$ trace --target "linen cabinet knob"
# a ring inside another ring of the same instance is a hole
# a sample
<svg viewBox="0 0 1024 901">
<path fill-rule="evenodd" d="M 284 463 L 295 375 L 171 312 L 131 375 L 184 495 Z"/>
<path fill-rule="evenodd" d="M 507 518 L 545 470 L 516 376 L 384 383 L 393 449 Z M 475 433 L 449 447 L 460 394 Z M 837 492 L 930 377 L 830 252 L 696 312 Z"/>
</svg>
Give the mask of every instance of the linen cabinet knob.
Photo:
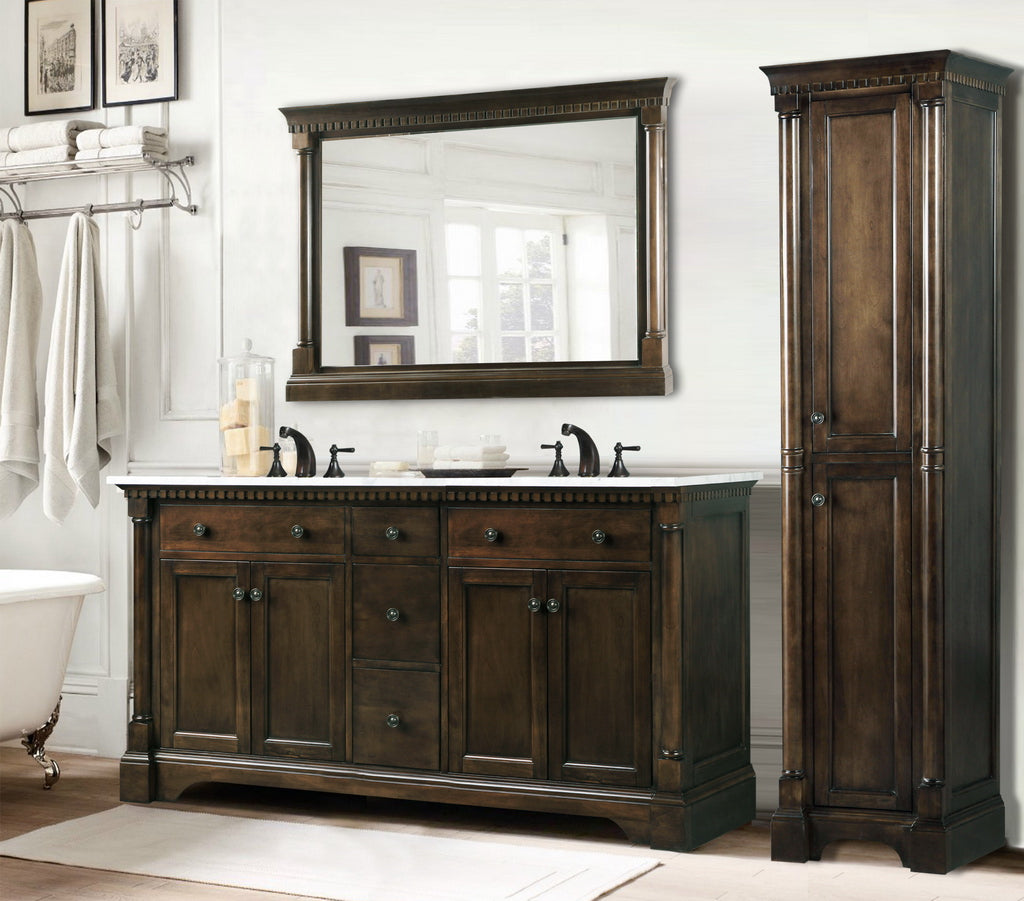
<svg viewBox="0 0 1024 901">
<path fill-rule="evenodd" d="M 263 591 L 257 588 L 252 588 L 249 594 L 250 599 L 254 602 L 258 602 L 262 600 L 264 596 Z"/>
<path fill-rule="evenodd" d="M 527 609 L 532 613 L 536 613 L 540 611 L 542 607 L 542 603 L 540 599 L 532 596 L 527 603 Z"/>
<path fill-rule="evenodd" d="M 559 601 L 554 598 L 549 598 L 546 603 L 546 608 L 549 612 L 553 614 L 559 612 L 561 606 Z"/>
<path fill-rule="evenodd" d="M 207 534 L 208 528 L 204 523 L 198 522 L 193 526 L 192 530 L 195 536 L 202 537 Z"/>
<path fill-rule="evenodd" d="M 387 716 L 386 721 L 386 725 L 390 728 L 398 728 L 401 722 L 400 718 L 398 714 L 392 713 Z"/>
<path fill-rule="evenodd" d="M 385 616 L 387 621 L 392 623 L 398 621 L 400 617 L 400 612 L 396 607 L 391 607 L 386 610 Z"/>
<path fill-rule="evenodd" d="M 820 493 L 814 493 L 811 498 L 811 504 L 816 507 L 820 507 L 824 505 L 826 501 L 826 499 L 824 495 Z"/>
<path fill-rule="evenodd" d="M 242 601 L 246 596 L 246 592 L 243 588 L 239 587 L 235 587 L 232 592 L 232 597 L 237 601 Z"/>
<path fill-rule="evenodd" d="M 825 420 L 825 416 L 823 412 L 816 411 L 811 414 L 810 419 L 811 423 L 815 425 L 819 425 L 823 424 Z"/>
<path fill-rule="evenodd" d="M 401 535 L 399 528 L 395 526 L 390 526 L 386 528 L 384 533 L 387 540 L 392 541 L 397 541 Z"/>
<path fill-rule="evenodd" d="M 599 529 L 595 529 L 592 533 L 591 538 L 595 544 L 602 544 L 606 541 L 607 537 L 607 533 L 603 530 Z"/>
<path fill-rule="evenodd" d="M 295 539 L 300 539 L 304 536 L 305 532 L 304 527 L 298 524 L 296 524 L 291 527 L 291 534 Z"/>
<path fill-rule="evenodd" d="M 485 529 L 483 534 L 485 539 L 489 542 L 495 542 L 499 539 L 500 535 L 499 530 L 492 528 Z"/>
</svg>

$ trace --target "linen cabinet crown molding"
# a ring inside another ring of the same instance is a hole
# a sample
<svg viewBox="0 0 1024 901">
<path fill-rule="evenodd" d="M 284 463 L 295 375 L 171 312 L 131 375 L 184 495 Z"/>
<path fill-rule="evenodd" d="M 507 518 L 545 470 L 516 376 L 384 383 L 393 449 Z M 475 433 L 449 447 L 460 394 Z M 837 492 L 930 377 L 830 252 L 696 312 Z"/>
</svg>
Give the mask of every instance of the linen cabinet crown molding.
<svg viewBox="0 0 1024 901">
<path fill-rule="evenodd" d="M 1001 137 L 1001 100 L 1011 70 L 950 51 L 765 67 L 779 119 L 782 408 L 784 757 L 778 808 L 772 820 L 772 858 L 797 861 L 816 859 L 830 840 L 857 838 L 887 842 L 914 871 L 945 872 L 1003 845 L 1004 814 L 998 786 L 998 479 Z"/>
<path fill-rule="evenodd" d="M 634 839 L 662 849 L 690 850 L 754 817 L 754 784 L 749 735 L 749 496 L 758 472 L 696 478 L 611 479 L 615 484 L 553 485 L 545 479 L 482 485 L 310 479 L 271 486 L 261 480 L 120 478 L 134 527 L 134 705 L 120 774 L 123 801 L 171 800 L 196 781 L 220 781 L 608 817 Z"/>
</svg>

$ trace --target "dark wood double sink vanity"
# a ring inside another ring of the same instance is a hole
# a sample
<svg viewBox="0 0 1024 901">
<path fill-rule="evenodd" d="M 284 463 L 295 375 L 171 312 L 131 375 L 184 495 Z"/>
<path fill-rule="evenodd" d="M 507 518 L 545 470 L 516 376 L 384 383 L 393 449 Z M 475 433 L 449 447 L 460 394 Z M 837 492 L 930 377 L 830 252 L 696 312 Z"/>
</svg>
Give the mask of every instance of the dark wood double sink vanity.
<svg viewBox="0 0 1024 901">
<path fill-rule="evenodd" d="M 134 708 L 120 776 L 123 801 L 173 800 L 191 783 L 217 781 L 608 817 L 632 838 L 658 848 L 689 850 L 754 817 L 754 787 L 749 748 L 748 500 L 758 472 L 709 477 L 470 480 L 119 478 L 134 526 Z"/>
</svg>

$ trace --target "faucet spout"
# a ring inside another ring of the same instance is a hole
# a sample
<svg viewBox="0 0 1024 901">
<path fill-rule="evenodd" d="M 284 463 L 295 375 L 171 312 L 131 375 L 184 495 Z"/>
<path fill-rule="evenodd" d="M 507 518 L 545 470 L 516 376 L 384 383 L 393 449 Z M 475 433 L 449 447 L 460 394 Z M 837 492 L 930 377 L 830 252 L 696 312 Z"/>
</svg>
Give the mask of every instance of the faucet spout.
<svg viewBox="0 0 1024 901">
<path fill-rule="evenodd" d="M 296 451 L 296 465 L 295 476 L 300 477 L 310 477 L 315 476 L 316 468 L 315 454 L 309 441 L 301 432 L 286 426 L 281 426 L 279 430 L 279 437 L 284 438 L 290 437 L 295 441 Z"/>
<path fill-rule="evenodd" d="M 577 426 L 565 422 L 560 429 L 563 436 L 575 436 L 578 441 L 580 453 L 579 476 L 596 476 L 600 474 L 600 460 L 597 446 L 589 434 Z"/>
</svg>

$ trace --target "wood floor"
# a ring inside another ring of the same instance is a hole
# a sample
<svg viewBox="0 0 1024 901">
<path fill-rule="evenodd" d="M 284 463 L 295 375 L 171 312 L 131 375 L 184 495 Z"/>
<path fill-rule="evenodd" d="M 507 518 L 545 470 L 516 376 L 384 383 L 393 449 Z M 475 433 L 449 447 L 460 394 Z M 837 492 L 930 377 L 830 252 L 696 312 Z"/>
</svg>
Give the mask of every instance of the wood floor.
<svg viewBox="0 0 1024 901">
<path fill-rule="evenodd" d="M 761 901 L 879 899 L 898 901 L 1024 901 L 1024 852 L 1002 851 L 946 876 L 913 874 L 901 867 L 893 851 L 874 844 L 836 843 L 828 848 L 823 861 L 801 865 L 770 862 L 767 824 L 759 822 L 730 833 L 689 854 L 655 851 L 631 844 L 613 824 L 600 820 L 395 801 L 367 800 L 327 794 L 220 785 L 196 786 L 171 807 L 295 821 L 530 844 L 553 849 L 563 848 L 657 857 L 663 865 L 605 897 L 618 901 Z M 117 761 L 57 754 L 63 777 L 51 791 L 43 791 L 41 769 L 18 748 L 0 748 L 0 839 L 118 806 Z M 6 901 L 40 901 L 46 899 L 193 901 L 215 898 L 230 901 L 296 901 L 298 896 L 227 888 L 155 878 L 0 858 L 0 897 Z M 723 877 L 723 859 L 727 861 L 728 877 Z"/>
</svg>

